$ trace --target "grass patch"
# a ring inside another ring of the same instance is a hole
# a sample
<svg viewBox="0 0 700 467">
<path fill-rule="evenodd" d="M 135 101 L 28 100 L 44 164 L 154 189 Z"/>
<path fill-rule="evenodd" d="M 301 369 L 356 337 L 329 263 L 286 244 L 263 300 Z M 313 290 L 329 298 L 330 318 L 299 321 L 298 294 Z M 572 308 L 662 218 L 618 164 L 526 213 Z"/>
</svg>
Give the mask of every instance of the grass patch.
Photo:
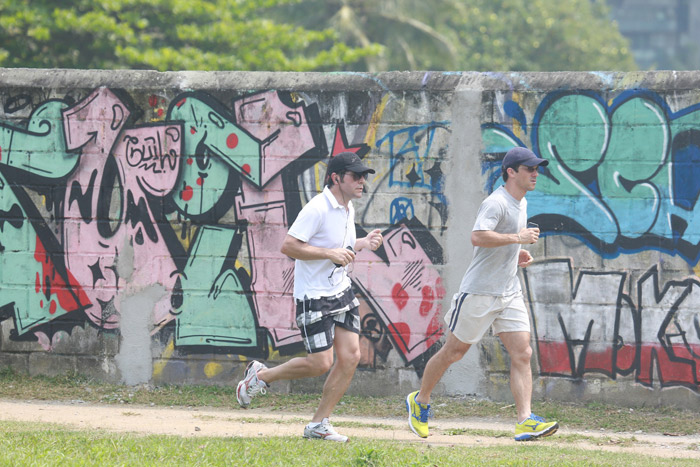
<svg viewBox="0 0 700 467">
<path fill-rule="evenodd" d="M 350 443 L 337 443 L 309 440 L 300 437 L 240 438 L 186 438 L 171 436 L 145 436 L 107 433 L 99 431 L 77 431 L 51 425 L 11 422 L 0 424 L 0 465 L 118 465 L 122 466 L 183 465 L 211 466 L 228 465 L 289 466 L 326 466 L 330 465 L 351 466 L 496 465 L 629 466 L 695 466 L 698 460 L 654 458 L 650 456 L 585 450 L 535 443 L 489 447 L 434 446 L 423 444 L 357 439 Z"/>
<path fill-rule="evenodd" d="M 439 430 L 444 434 L 450 436 L 468 435 L 471 436 L 480 436 L 492 438 L 510 438 L 513 436 L 512 432 L 506 432 L 499 430 L 478 429 L 458 428 Z"/>
<path fill-rule="evenodd" d="M 0 374 L 0 398 L 30 400 L 73 401 L 108 404 L 131 404 L 176 407 L 205 407 L 241 410 L 236 400 L 235 387 L 195 385 L 129 386 L 103 383 L 80 376 L 42 377 L 31 377 L 17 373 L 9 369 L 1 369 Z M 700 419 L 695 412 L 667 407 L 622 408 L 598 403 L 572 404 L 553 401 L 543 402 L 533 401 L 533 412 L 552 420 L 558 420 L 561 425 L 571 429 L 609 432 L 693 434 L 700 432 Z M 512 421 L 515 417 L 515 409 L 512 405 L 468 397 L 435 397 L 432 402 L 436 419 L 460 419 L 472 417 Z M 405 418 L 405 395 L 387 397 L 372 397 L 344 396 L 333 414 L 342 415 L 369 416 L 383 418 Z M 316 410 L 320 396 L 316 394 L 283 394 L 269 393 L 265 396 L 254 398 L 250 408 L 304 414 L 311 414 Z"/>
<path fill-rule="evenodd" d="M 341 421 L 333 421 L 333 426 L 337 428 L 340 427 L 359 428 L 363 428 L 377 430 L 393 430 L 396 428 L 388 424 L 374 423 L 369 423 Z"/>
</svg>

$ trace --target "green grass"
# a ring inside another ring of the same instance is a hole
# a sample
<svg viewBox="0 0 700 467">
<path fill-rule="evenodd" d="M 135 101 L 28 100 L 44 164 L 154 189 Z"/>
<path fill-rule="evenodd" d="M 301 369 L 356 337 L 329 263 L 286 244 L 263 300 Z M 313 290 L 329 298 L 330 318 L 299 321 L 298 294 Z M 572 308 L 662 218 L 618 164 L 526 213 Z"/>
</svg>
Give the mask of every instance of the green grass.
<svg viewBox="0 0 700 467">
<path fill-rule="evenodd" d="M 297 437 L 277 438 L 186 438 L 171 436 L 142 436 L 130 434 L 112 434 L 99 431 L 70 431 L 58 426 L 11 422 L 0 424 L 0 465 L 64 466 L 89 465 L 159 466 L 164 465 L 201 466 L 240 465 L 271 466 L 415 466 L 492 465 L 622 466 L 697 465 L 697 460 L 662 459 L 641 455 L 623 454 L 567 448 L 539 443 L 532 443 L 490 447 L 433 446 L 426 444 L 368 440 L 361 439 L 345 444 L 307 440 Z"/>
<path fill-rule="evenodd" d="M 605 437 L 576 434 L 557 434 L 555 442 L 509 443 L 502 446 L 438 446 L 420 441 L 408 442 L 355 438 L 349 445 L 305 440 L 299 437 L 243 438 L 223 438 L 152 436 L 69 429 L 58 425 L 12 422 L 0 423 L 0 465 L 122 465 L 126 466 L 177 465 L 197 466 L 246 464 L 260 466 L 292 465 L 317 466 L 532 465 L 595 465 L 620 466 L 697 465 L 697 459 L 670 459 L 571 447 L 580 442 L 590 447 L 611 445 L 629 447 L 642 444 L 630 432 L 652 433 L 697 434 L 700 430 L 699 416 L 692 412 L 669 408 L 620 408 L 597 403 L 576 405 L 557 402 L 535 402 L 534 411 L 548 418 L 556 418 L 568 429 L 598 431 L 604 428 Z M 123 406 L 125 415 L 137 415 L 128 406 L 133 405 L 177 407 L 223 408 L 239 411 L 233 387 L 209 386 L 127 386 L 102 383 L 82 377 L 31 377 L 0 369 L 0 398 L 28 400 L 79 401 Z M 442 419 L 474 417 L 513 421 L 514 409 L 511 405 L 472 398 L 438 398 L 432 400 L 437 418 Z M 404 397 L 359 397 L 345 396 L 337 407 L 336 414 L 396 418 L 405 418 Z M 285 395 L 270 393 L 265 398 L 253 399 L 252 408 L 258 411 L 287 412 L 301 415 L 278 423 L 304 423 L 306 414 L 312 414 L 318 403 L 319 395 Z M 456 436 L 465 434 L 490 438 L 510 438 L 513 434 L 492 429 L 444 429 L 443 434 Z M 337 421 L 335 426 L 382 430 L 392 428 L 381 423 Z M 252 410 L 240 421 L 248 423 L 260 422 Z"/>
<path fill-rule="evenodd" d="M 0 398 L 31 400 L 81 401 L 93 403 L 189 407 L 205 407 L 241 410 L 236 401 L 234 387 L 191 385 L 184 386 L 170 385 L 153 387 L 145 385 L 133 387 L 98 382 L 81 376 L 41 377 L 31 377 L 3 368 L 0 372 Z M 615 432 L 667 433 L 684 435 L 700 433 L 700 419 L 695 412 L 666 407 L 624 408 L 597 403 L 575 404 L 548 401 L 540 402 L 534 401 L 533 412 L 548 419 L 557 420 L 570 429 Z M 466 397 L 459 398 L 435 397 L 432 402 L 436 419 L 476 417 L 511 421 L 516 416 L 513 405 Z M 345 396 L 333 412 L 338 415 L 351 415 L 381 417 L 405 417 L 404 395 L 391 397 L 369 397 Z M 318 394 L 297 394 L 289 395 L 270 393 L 265 397 L 253 399 L 251 409 L 309 414 L 314 412 L 320 399 Z"/>
</svg>

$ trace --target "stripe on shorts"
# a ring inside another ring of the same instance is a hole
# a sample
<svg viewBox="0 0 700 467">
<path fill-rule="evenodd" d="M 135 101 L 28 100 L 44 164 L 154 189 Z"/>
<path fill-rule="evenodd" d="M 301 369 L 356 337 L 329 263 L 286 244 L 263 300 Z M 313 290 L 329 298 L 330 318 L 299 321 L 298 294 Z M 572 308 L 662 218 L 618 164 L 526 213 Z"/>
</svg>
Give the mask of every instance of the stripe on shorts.
<svg viewBox="0 0 700 467">
<path fill-rule="evenodd" d="M 455 309 L 452 316 L 449 326 L 451 331 L 454 331 L 458 320 L 458 317 L 461 311 L 461 307 L 464 301 L 468 295 L 468 293 L 461 293 L 457 300 L 456 299 Z"/>
</svg>

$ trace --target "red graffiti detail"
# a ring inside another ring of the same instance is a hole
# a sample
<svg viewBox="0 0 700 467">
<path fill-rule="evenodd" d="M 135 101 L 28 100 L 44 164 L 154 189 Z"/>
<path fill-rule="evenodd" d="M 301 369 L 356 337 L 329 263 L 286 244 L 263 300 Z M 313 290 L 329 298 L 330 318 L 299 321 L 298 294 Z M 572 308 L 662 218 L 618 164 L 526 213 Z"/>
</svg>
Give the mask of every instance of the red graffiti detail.
<svg viewBox="0 0 700 467">
<path fill-rule="evenodd" d="M 191 127 L 190 130 L 191 134 L 195 135 L 194 134 L 196 133 L 196 129 L 195 127 Z"/>
<path fill-rule="evenodd" d="M 410 342 L 410 328 L 407 323 L 400 322 L 396 322 L 389 326 L 390 331 L 394 339 L 394 341 L 399 348 L 400 352 L 404 354 L 408 353 L 408 346 Z"/>
<path fill-rule="evenodd" d="M 406 305 L 408 301 L 408 293 L 405 291 L 400 283 L 396 283 L 392 289 L 392 297 L 399 310 L 402 310 Z"/>
<path fill-rule="evenodd" d="M 160 107 L 157 111 L 157 115 L 160 117 L 162 117 L 164 112 L 165 111 L 161 108 Z"/>
<path fill-rule="evenodd" d="M 44 304 L 43 300 L 40 300 L 40 308 L 43 308 Z"/>
<path fill-rule="evenodd" d="M 655 369 L 658 369 L 657 379 L 667 385 L 672 384 L 697 384 L 696 380 L 697 376 L 692 369 L 699 363 L 690 359 L 679 359 L 678 355 L 687 354 L 687 349 L 680 345 L 674 345 L 665 350 L 660 344 L 645 344 L 641 346 L 638 375 L 638 381 L 645 384 L 651 385 L 653 382 L 653 374 Z M 675 360 L 671 360 L 671 354 Z M 699 349 L 695 348 L 696 353 Z"/>
<path fill-rule="evenodd" d="M 202 177 L 198 177 L 196 181 L 196 184 L 200 186 L 202 186 L 203 182 L 203 181 Z"/>
<path fill-rule="evenodd" d="M 41 288 L 41 279 L 38 272 L 36 273 L 35 284 L 35 292 L 38 294 Z"/>
<path fill-rule="evenodd" d="M 615 361 L 617 369 L 621 371 L 631 370 L 635 364 L 636 350 L 635 345 L 625 345 L 618 349 Z"/>
<path fill-rule="evenodd" d="M 244 164 L 242 167 L 243 172 L 247 175 L 250 175 L 251 169 L 249 164 Z"/>
<path fill-rule="evenodd" d="M 238 137 L 235 133 L 231 133 L 227 138 L 226 142 L 228 147 L 228 148 L 232 149 L 238 146 L 239 141 Z"/>
<path fill-rule="evenodd" d="M 435 313 L 432 318 L 426 331 L 426 346 L 429 348 L 437 342 L 443 335 L 441 321 L 439 313 Z"/>
<path fill-rule="evenodd" d="M 2 159 L 2 147 L 0 147 L 0 162 Z"/>
<path fill-rule="evenodd" d="M 188 165 L 192 165 L 193 163 L 193 159 L 190 157 L 188 157 L 186 161 L 186 162 Z"/>
<path fill-rule="evenodd" d="M 567 344 L 563 342 L 539 341 L 537 345 L 540 358 L 541 374 L 566 374 L 570 375 L 572 371 L 569 356 Z"/>
<path fill-rule="evenodd" d="M 51 314 L 55 314 L 57 307 L 56 301 L 52 300 L 51 299 L 49 313 Z"/>
<path fill-rule="evenodd" d="M 152 95 L 148 97 L 149 106 L 152 107 L 156 107 L 158 103 L 158 99 L 157 96 L 153 95 Z"/>
<path fill-rule="evenodd" d="M 422 289 L 422 295 L 423 299 L 422 300 L 419 308 L 419 312 L 421 316 L 427 316 L 432 308 L 435 299 L 435 295 L 432 288 L 426 285 Z"/>
<path fill-rule="evenodd" d="M 51 293 L 55 295 L 58 300 L 58 304 L 67 312 L 85 308 L 91 305 L 90 301 L 82 288 L 70 271 L 66 271 L 66 278 L 58 274 L 52 260 L 48 255 L 39 237 L 37 237 L 34 258 L 41 266 L 42 270 L 41 274 L 37 273 L 38 279 L 45 278 L 45 283 L 40 285 L 43 292 L 46 293 L 47 287 L 46 281 L 49 280 L 51 285 Z"/>
<path fill-rule="evenodd" d="M 183 105 L 185 104 L 186 100 L 186 98 L 184 98 L 175 105 L 179 108 Z"/>
<path fill-rule="evenodd" d="M 440 303 L 445 296 L 446 292 L 441 276 L 436 279 L 435 287 L 437 296 L 437 301 Z"/>
<path fill-rule="evenodd" d="M 613 368 L 612 351 L 600 352 L 593 352 L 589 351 L 586 355 L 585 364 L 585 370 L 590 371 L 600 371 L 604 372 L 608 374 L 612 374 Z"/>
<path fill-rule="evenodd" d="M 193 191 L 192 187 L 188 186 L 186 186 L 180 193 L 181 199 L 185 200 L 183 201 L 188 201 L 192 199 L 193 195 Z"/>
</svg>

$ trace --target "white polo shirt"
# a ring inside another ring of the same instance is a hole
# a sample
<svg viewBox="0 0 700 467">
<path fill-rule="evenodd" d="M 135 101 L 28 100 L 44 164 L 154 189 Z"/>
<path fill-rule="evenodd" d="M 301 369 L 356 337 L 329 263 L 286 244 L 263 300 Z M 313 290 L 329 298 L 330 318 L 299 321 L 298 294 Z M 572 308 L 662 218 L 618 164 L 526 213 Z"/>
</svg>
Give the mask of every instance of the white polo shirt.
<svg viewBox="0 0 700 467">
<path fill-rule="evenodd" d="M 310 200 L 303 208 L 287 233 L 297 239 L 310 245 L 323 248 L 344 248 L 348 246 L 355 247 L 356 237 L 354 221 L 354 209 L 351 200 L 348 204 L 348 209 L 340 205 L 327 186 L 323 191 Z M 351 282 L 344 268 L 338 268 L 329 260 L 300 260 L 295 260 L 294 297 L 299 300 L 332 296 L 337 294 L 349 287 Z"/>
</svg>

